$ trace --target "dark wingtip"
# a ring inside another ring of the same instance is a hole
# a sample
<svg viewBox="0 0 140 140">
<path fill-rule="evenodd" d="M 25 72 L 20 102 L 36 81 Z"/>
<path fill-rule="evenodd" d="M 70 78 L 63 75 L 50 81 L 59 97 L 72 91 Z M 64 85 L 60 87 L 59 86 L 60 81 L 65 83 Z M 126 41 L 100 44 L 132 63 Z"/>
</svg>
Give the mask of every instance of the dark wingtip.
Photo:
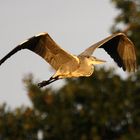
<svg viewBox="0 0 140 140">
<path fill-rule="evenodd" d="M 26 49 L 33 50 L 37 43 L 40 38 L 40 36 L 45 34 L 46 33 L 42 34 L 44 33 L 41 34 L 37 36 L 34 36 L 30 38 L 27 40 L 26 40 L 20 44 L 11 51 L 5 56 L 0 60 L 0 65 L 3 63 L 10 57 L 14 54 L 22 49 Z"/>
<path fill-rule="evenodd" d="M 0 60 L 0 66 L 3 62 L 4 64 L 5 59 L 4 61 L 4 58 Z"/>
<path fill-rule="evenodd" d="M 10 57 L 18 51 L 22 49 L 23 49 L 20 45 L 16 47 L 5 56 L 0 60 L 0 65 L 3 63 Z"/>
</svg>

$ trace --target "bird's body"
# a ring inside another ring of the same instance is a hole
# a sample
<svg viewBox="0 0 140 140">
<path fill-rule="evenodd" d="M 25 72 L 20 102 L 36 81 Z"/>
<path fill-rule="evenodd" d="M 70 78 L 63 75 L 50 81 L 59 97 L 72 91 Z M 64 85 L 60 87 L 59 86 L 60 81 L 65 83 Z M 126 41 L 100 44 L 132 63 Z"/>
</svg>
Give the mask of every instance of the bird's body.
<svg viewBox="0 0 140 140">
<path fill-rule="evenodd" d="M 95 44 L 94 44 L 88 48 L 78 56 L 73 55 L 67 52 L 61 48 L 55 42 L 49 35 L 48 33 L 42 33 L 40 34 L 35 36 L 27 40 L 20 44 L 0 60 L 0 65 L 11 56 L 17 52 L 22 49 L 28 49 L 32 51 L 40 56 L 48 62 L 56 71 L 56 72 L 48 81 L 44 81 L 40 83 L 39 82 L 39 87 L 42 87 L 55 81 L 59 79 L 66 78 L 76 77 L 85 76 L 87 77 L 93 74 L 94 70 L 94 65 L 103 63 L 106 61 L 98 59 L 92 55 L 96 48 L 103 48 L 114 60 L 118 65 L 118 66 L 124 68 L 122 69 L 126 70 L 130 72 L 132 71 L 134 72 L 137 68 L 136 59 L 136 55 L 134 45 L 127 37 L 124 33 L 117 33 L 104 39 L 104 40 L 100 41 Z"/>
<path fill-rule="evenodd" d="M 61 65 L 59 68 L 53 76 L 53 78 L 57 77 L 62 78 L 70 78 L 75 77 L 73 78 L 84 76 L 89 77 L 87 76 L 91 76 L 94 70 L 94 67 L 92 63 L 90 63 L 88 58 L 83 56 L 74 56 L 77 62 L 73 63 L 73 61 L 70 61 L 65 64 Z"/>
</svg>

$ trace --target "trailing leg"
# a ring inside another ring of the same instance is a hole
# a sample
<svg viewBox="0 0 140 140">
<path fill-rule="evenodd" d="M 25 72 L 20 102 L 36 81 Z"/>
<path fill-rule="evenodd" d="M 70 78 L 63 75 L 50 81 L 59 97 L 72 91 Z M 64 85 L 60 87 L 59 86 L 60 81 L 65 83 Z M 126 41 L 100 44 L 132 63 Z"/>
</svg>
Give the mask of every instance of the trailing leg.
<svg viewBox="0 0 140 140">
<path fill-rule="evenodd" d="M 50 84 L 51 83 L 55 82 L 55 81 L 60 79 L 57 77 L 53 78 L 52 76 L 49 80 L 40 82 L 39 84 L 38 82 L 38 87 L 41 88 L 45 86 Z"/>
</svg>

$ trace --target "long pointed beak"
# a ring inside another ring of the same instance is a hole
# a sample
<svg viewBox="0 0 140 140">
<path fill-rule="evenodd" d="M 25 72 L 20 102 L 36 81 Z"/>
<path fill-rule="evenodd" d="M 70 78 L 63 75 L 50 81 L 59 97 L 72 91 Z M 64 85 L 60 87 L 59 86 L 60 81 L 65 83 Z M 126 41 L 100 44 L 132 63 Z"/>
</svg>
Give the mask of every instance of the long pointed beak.
<svg viewBox="0 0 140 140">
<path fill-rule="evenodd" d="M 95 66 L 97 64 L 102 64 L 106 62 L 107 61 L 103 60 L 96 58 L 96 60 L 94 62 Z"/>
</svg>

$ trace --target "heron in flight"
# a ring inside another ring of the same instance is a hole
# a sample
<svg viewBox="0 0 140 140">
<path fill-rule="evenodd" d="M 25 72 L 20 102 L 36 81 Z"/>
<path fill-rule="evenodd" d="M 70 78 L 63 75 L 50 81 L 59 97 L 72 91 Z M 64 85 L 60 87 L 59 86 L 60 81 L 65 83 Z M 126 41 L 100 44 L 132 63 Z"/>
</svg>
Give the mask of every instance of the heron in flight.
<svg viewBox="0 0 140 140">
<path fill-rule="evenodd" d="M 80 54 L 77 56 L 69 53 L 64 50 L 58 45 L 56 43 L 49 35 L 48 33 L 42 33 L 40 34 L 32 37 L 20 44 L 16 47 L 4 57 L 0 60 L 0 65 L 4 62 L 11 56 L 20 50 L 25 49 L 27 49 L 37 54 L 47 61 L 56 71 L 55 73 L 49 80 L 38 83 L 38 85 L 40 88 L 45 86 L 59 79 L 85 76 L 87 77 L 92 75 L 94 71 L 94 65 L 99 64 L 106 62 L 106 61 L 99 59 L 91 55 L 98 48 L 102 48 L 112 57 L 119 67 L 122 67 L 124 71 L 133 72 L 137 69 L 136 58 L 135 48 L 134 45 L 130 39 L 123 33 L 117 33 L 110 36 L 92 45 Z"/>
</svg>

